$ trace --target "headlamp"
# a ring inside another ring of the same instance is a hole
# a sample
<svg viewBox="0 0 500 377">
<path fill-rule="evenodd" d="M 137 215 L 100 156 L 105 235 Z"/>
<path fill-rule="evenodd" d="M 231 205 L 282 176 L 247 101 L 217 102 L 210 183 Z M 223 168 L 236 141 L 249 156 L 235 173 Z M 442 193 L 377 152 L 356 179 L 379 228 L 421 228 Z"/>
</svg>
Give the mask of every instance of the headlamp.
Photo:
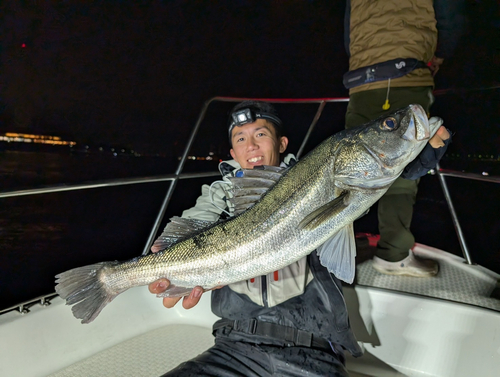
<svg viewBox="0 0 500 377">
<path fill-rule="evenodd" d="M 256 118 L 254 113 L 251 109 L 247 108 L 239 110 L 231 114 L 233 120 L 231 124 L 231 128 L 235 126 L 241 126 L 248 123 L 251 123 L 255 122 Z"/>
<path fill-rule="evenodd" d="M 231 135 L 232 131 L 235 126 L 242 126 L 246 124 L 255 122 L 256 120 L 260 118 L 268 120 L 278 127 L 281 127 L 282 123 L 280 119 L 276 115 L 268 113 L 258 110 L 257 111 L 249 107 L 250 108 L 244 108 L 233 112 L 231 115 L 232 120 L 229 126 L 228 132 L 229 134 L 229 140 L 231 140 Z"/>
</svg>

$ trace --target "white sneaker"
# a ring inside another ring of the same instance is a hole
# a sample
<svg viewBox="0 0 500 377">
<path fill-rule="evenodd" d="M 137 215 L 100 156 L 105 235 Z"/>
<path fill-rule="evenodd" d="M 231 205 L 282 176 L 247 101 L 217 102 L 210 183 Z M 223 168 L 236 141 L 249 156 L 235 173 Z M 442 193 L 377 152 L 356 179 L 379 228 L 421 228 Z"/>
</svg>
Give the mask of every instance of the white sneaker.
<svg viewBox="0 0 500 377">
<path fill-rule="evenodd" d="M 391 275 L 401 275 L 417 277 L 428 277 L 435 276 L 438 272 L 439 265 L 436 261 L 428 259 L 421 259 L 415 256 L 411 250 L 410 251 L 408 257 L 398 262 L 388 262 L 376 256 L 373 257 L 373 262 L 372 264 L 374 269 L 381 273 Z"/>
</svg>

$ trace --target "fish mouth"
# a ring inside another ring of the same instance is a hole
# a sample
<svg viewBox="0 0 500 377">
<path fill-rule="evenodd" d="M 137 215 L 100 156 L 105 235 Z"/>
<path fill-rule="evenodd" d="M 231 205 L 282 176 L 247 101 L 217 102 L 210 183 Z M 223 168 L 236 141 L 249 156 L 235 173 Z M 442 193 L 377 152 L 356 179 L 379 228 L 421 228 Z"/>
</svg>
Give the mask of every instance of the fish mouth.
<svg viewBox="0 0 500 377">
<path fill-rule="evenodd" d="M 406 140 L 412 140 L 421 141 L 429 139 L 431 136 L 431 129 L 427 115 L 427 114 L 421 106 L 417 104 L 410 105 L 409 118 L 409 122 L 408 127 L 402 137 Z M 434 132 L 438 130 L 436 129 Z"/>
</svg>

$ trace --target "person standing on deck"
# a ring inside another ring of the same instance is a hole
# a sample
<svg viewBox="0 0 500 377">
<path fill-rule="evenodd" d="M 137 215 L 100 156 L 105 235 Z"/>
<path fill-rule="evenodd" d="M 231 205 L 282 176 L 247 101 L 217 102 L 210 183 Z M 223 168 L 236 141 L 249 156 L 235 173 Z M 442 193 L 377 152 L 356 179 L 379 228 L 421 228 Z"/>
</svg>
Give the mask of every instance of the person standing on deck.
<svg viewBox="0 0 500 377">
<path fill-rule="evenodd" d="M 433 102 L 434 77 L 443 61 L 451 56 L 461 34 L 463 0 L 347 0 L 345 18 L 345 44 L 349 59 L 349 71 L 344 76 L 344 84 L 349 91 L 350 99 L 346 114 L 346 128 L 355 127 L 387 114 L 396 109 L 415 103 L 420 104 L 428 113 Z M 435 276 L 439 270 L 436 261 L 417 259 L 412 252 L 415 240 L 410 228 L 417 191 L 418 180 L 413 177 L 407 179 L 399 177 L 378 203 L 378 213 L 380 238 L 373 261 L 373 267 L 380 273 L 421 277 Z M 437 135 L 440 139 L 430 140 L 433 148 L 448 145 L 449 132 L 441 127 Z"/>
</svg>

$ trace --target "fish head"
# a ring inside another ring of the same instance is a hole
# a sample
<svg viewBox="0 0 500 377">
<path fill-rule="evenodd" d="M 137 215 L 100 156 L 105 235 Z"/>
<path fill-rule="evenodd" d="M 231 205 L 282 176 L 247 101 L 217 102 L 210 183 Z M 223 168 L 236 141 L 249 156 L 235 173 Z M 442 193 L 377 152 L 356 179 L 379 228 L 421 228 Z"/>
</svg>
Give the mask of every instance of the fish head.
<svg viewBox="0 0 500 377">
<path fill-rule="evenodd" d="M 423 108 L 417 104 L 412 104 L 391 114 L 379 118 L 357 128 L 347 131 L 336 159 L 335 173 L 336 179 L 341 181 L 350 186 L 360 186 L 368 188 L 379 188 L 391 184 L 401 173 L 408 163 L 415 159 L 425 146 L 429 140 L 437 131 L 443 122 L 441 118 L 435 117 L 429 119 Z"/>
</svg>

